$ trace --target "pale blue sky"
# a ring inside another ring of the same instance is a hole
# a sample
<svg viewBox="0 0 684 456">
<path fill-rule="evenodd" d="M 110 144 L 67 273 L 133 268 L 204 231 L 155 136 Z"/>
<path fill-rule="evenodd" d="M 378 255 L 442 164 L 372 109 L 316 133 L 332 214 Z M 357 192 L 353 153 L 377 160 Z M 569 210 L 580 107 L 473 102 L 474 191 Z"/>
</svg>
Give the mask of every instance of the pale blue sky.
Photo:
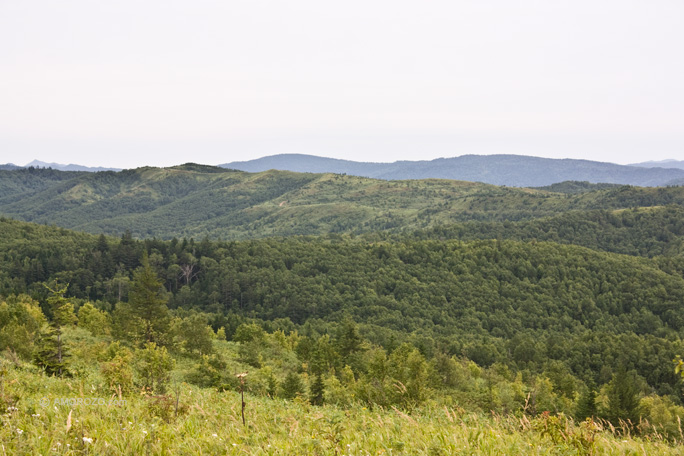
<svg viewBox="0 0 684 456">
<path fill-rule="evenodd" d="M 191 161 L 216 164 L 279 153 L 297 152 L 367 161 L 425 159 L 474 153 L 513 153 L 560 158 L 581 158 L 622 163 L 684 157 L 684 60 L 682 56 L 684 4 L 681 0 L 455 1 L 349 0 L 335 3 L 316 0 L 162 1 L 0 0 L 0 162 L 23 164 L 32 160 L 113 167 L 164 166 Z"/>
</svg>

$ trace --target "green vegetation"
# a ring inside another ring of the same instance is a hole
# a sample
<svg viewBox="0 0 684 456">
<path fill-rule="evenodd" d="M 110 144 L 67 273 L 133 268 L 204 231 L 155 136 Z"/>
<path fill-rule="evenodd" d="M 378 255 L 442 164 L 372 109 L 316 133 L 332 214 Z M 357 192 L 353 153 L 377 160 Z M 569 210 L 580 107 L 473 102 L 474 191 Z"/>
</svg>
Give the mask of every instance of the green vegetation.
<svg viewBox="0 0 684 456">
<path fill-rule="evenodd" d="M 116 240 L 3 219 L 2 293 L 7 296 L 0 343 L 26 361 L 44 344 L 44 313 L 67 326 L 77 323 L 99 341 L 89 344 L 100 349 L 99 382 L 124 394 L 143 388 L 156 395 L 168 391 L 171 371 L 182 380 L 204 388 L 236 390 L 235 372 L 249 371 L 250 393 L 293 400 L 300 397 L 312 404 L 377 407 L 413 411 L 434 404 L 460 407 L 475 413 L 523 414 L 533 418 L 545 411 L 579 417 L 598 416 L 631 433 L 641 420 L 660 422 L 669 431 L 658 431 L 669 439 L 677 437 L 676 417 L 681 415 L 681 382 L 670 361 L 684 350 L 682 341 L 684 289 L 680 257 L 642 258 L 547 242 L 435 240 L 437 230 L 383 240 L 378 236 L 269 239 L 237 242 L 134 240 L 127 234 Z M 59 317 L 54 303 L 65 299 L 42 285 L 55 280 L 67 283 L 73 318 Z M 79 349 L 66 347 L 68 375 L 84 376 Z M 627 214 L 668 216 L 669 210 L 617 212 L 620 227 Z M 649 217 L 632 227 L 652 227 Z M 61 373 L 37 362 L 49 375 Z M 21 347 L 11 336 L 20 333 Z"/>
<path fill-rule="evenodd" d="M 138 238 L 209 237 L 216 239 L 244 239 L 270 236 L 317 235 L 332 233 L 364 233 L 378 231 L 406 232 L 412 230 L 465 221 L 520 221 L 552 216 L 572 210 L 608 210 L 683 204 L 684 187 L 654 188 L 592 186 L 593 191 L 564 193 L 567 188 L 558 188 L 559 193 L 536 189 L 507 188 L 484 184 L 436 179 L 405 181 L 384 181 L 336 174 L 309 174 L 280 171 L 267 171 L 253 174 L 219 168 L 189 164 L 170 168 L 142 168 L 117 172 L 81 173 L 62 173 L 52 170 L 34 170 L 0 171 L 0 214 L 32 222 L 47 223 L 93 233 L 118 234 L 128 230 Z"/>
<path fill-rule="evenodd" d="M 245 366 L 240 353 L 241 343 L 213 340 L 213 349 L 227 360 L 223 367 L 232 384 L 216 388 L 200 387 L 187 382 L 198 367 L 196 359 L 176 354 L 179 366 L 163 362 L 169 356 L 150 345 L 132 355 L 124 346 L 107 338 L 95 337 L 82 328 L 72 327 L 64 332 L 72 355 L 81 359 L 73 379 L 51 376 L 6 352 L 0 359 L 0 398 L 1 416 L 0 439 L 7 454 L 229 454 L 481 454 L 599 455 L 604 454 L 679 454 L 682 435 L 673 414 L 681 414 L 682 409 L 652 395 L 641 399 L 642 419 L 637 426 L 627 429 L 597 418 L 576 421 L 564 414 L 541 412 L 557 398 L 548 379 L 539 379 L 530 387 L 500 368 L 483 369 L 468 361 L 453 361 L 454 375 L 447 389 L 442 382 L 443 378 L 411 348 L 398 348 L 387 361 L 386 377 L 410 379 L 417 371 L 426 371 L 424 378 L 390 390 L 399 400 L 396 406 L 383 406 L 353 394 L 378 387 L 348 373 L 325 375 L 325 404 L 315 406 L 308 398 L 315 393 L 315 381 L 305 372 L 292 371 L 281 377 L 282 361 L 294 357 L 301 344 L 296 334 L 262 334 L 268 356 L 262 357 L 263 367 Z M 111 383 L 114 359 L 130 355 L 134 367 L 118 366 L 129 371 L 122 383 Z M 241 404 L 234 373 L 247 369 L 245 425 L 241 421 Z M 416 387 L 428 388 L 429 397 L 420 404 L 407 404 L 404 396 L 416 397 Z M 359 347 L 380 374 L 376 348 Z M 479 411 L 466 397 L 492 408 L 493 413 Z M 168 395 L 150 386 L 150 378 L 168 387 Z M 525 404 L 517 411 L 507 410 L 514 400 Z M 275 391 L 268 392 L 269 381 L 276 381 Z M 124 388 L 127 380 L 136 386 L 133 390 Z M 343 337 L 332 343 L 344 347 Z"/>
<path fill-rule="evenodd" d="M 301 400 L 291 401 L 246 395 L 246 427 L 240 420 L 240 398 L 236 392 L 220 392 L 182 384 L 178 386 L 179 408 L 175 413 L 175 396 L 169 396 L 172 400 L 137 395 L 125 396 L 125 405 L 72 406 L 64 405 L 41 407 L 39 401 L 47 399 L 52 405 L 56 399 L 79 397 L 78 390 L 88 391 L 87 397 L 102 394 L 89 381 L 48 378 L 24 366 L 10 367 L 3 363 L 4 396 L 22 395 L 16 403 L 4 403 L 0 439 L 7 454 L 96 454 L 100 455 L 243 454 L 267 455 L 288 454 L 413 454 L 417 455 L 454 454 L 536 454 L 540 455 L 579 454 L 610 455 L 637 454 L 680 454 L 679 449 L 655 436 L 648 439 L 614 436 L 607 425 L 591 421 L 579 424 L 549 416 L 519 418 L 466 412 L 457 407 L 427 406 L 409 413 L 391 409 L 369 409 L 356 404 L 344 409 L 333 406 L 312 406 Z"/>
<path fill-rule="evenodd" d="M 573 454 L 676 453 L 684 440 L 679 419 L 684 416 L 682 380 L 671 360 L 684 353 L 684 217 L 682 188 L 595 187 L 572 183 L 564 193 L 435 180 L 387 182 L 343 176 L 270 172 L 251 174 L 193 165 L 166 169 L 147 168 L 119 173 L 79 174 L 59 181 L 50 170 L 28 170 L 51 184 L 24 184 L 15 176 L 5 185 L 12 197 L 0 198 L 4 208 L 43 200 L 49 187 L 52 199 L 21 209 L 31 217 L 64 221 L 75 215 L 80 227 L 130 223 L 138 235 L 155 232 L 160 238 L 136 239 L 130 230 L 115 238 L 0 218 L 0 411 L 4 412 L 0 436 L 6 454 L 56 453 L 135 454 L 247 453 L 254 454 L 489 454 L 508 453 Z M 114 398 L 127 404 L 97 408 L 74 406 L 42 407 L 40 400 L 65 397 Z M 259 238 L 274 232 L 329 234 L 228 241 L 172 237 L 187 232 Z M 246 426 L 242 426 L 240 390 L 246 393 Z M 229 208 L 220 216 L 212 212 L 219 201 Z"/>
<path fill-rule="evenodd" d="M 670 206 L 638 208 L 618 210 L 571 211 L 550 217 L 516 222 L 469 222 L 435 227 L 431 229 L 415 231 L 413 237 L 419 239 L 431 239 L 442 240 L 453 239 L 466 240 L 505 239 L 521 241 L 548 241 L 557 243 L 578 245 L 597 250 L 639 256 L 655 257 L 657 256 L 680 257 L 684 254 L 684 210 L 679 204 Z M 400 237 L 385 235 L 381 239 L 400 239 Z"/>
</svg>

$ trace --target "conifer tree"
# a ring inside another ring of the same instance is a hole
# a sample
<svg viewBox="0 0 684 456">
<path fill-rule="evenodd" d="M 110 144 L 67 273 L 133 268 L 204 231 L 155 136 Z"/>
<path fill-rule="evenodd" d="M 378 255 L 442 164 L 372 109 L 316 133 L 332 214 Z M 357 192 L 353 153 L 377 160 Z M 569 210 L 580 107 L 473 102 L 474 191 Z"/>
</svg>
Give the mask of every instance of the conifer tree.
<svg viewBox="0 0 684 456">
<path fill-rule="evenodd" d="M 576 420 L 580 421 L 597 416 L 597 411 L 596 398 L 597 394 L 595 389 L 593 387 L 589 387 L 580 397 L 578 401 L 577 408 L 575 415 Z"/>
<path fill-rule="evenodd" d="M 135 321 L 130 323 L 135 324 L 137 341 L 142 345 L 152 342 L 162 345 L 167 341 L 171 322 L 167 305 L 167 298 L 157 275 L 150 265 L 147 253 L 143 253 L 142 266 L 135 271 L 129 297 L 130 315 Z"/>
<path fill-rule="evenodd" d="M 304 386 L 300 375 L 295 372 L 289 372 L 281 385 L 281 396 L 286 399 L 293 399 L 299 395 L 304 394 Z"/>
<path fill-rule="evenodd" d="M 67 291 L 68 285 L 61 286 L 55 283 L 52 287 L 45 285 L 50 292 L 47 302 L 52 313 L 52 319 L 49 325 L 42 330 L 34 355 L 34 360 L 37 365 L 43 367 L 48 374 L 62 376 L 68 374 L 68 369 L 67 364 L 68 354 L 63 342 L 62 336 L 64 327 L 73 324 L 76 320 L 73 303 L 64 297 Z"/>
<path fill-rule="evenodd" d="M 640 409 L 639 392 L 636 383 L 634 372 L 628 372 L 623 368 L 614 375 L 612 380 L 608 386 L 608 408 L 606 418 L 615 425 L 625 422 L 635 425 L 639 423 Z"/>
<path fill-rule="evenodd" d="M 316 405 L 323 405 L 324 400 L 325 386 L 322 376 L 318 373 L 315 377 L 310 389 L 310 400 L 311 404 Z"/>
<path fill-rule="evenodd" d="M 346 317 L 338 329 L 336 340 L 336 347 L 342 358 L 346 360 L 354 352 L 361 350 L 363 339 L 360 335 L 356 323 L 349 318 Z"/>
</svg>

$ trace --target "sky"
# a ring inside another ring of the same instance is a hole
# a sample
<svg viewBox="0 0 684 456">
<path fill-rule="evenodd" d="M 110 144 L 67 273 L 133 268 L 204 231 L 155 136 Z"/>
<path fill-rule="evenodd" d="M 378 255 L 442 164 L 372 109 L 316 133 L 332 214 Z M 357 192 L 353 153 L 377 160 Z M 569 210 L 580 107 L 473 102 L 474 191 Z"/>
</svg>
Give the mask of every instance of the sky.
<svg viewBox="0 0 684 456">
<path fill-rule="evenodd" d="M 556 158 L 578 158 L 627 164 L 649 160 L 684 159 L 684 3 L 680 0 L 423 0 L 349 0 L 334 2 L 315 0 L 114 0 L 0 0 L 0 163 L 26 164 L 34 159 L 49 162 L 127 168 L 149 165 L 168 166 L 189 162 L 219 164 L 281 153 L 300 153 L 362 161 L 388 162 L 477 154 L 511 153 Z"/>
</svg>

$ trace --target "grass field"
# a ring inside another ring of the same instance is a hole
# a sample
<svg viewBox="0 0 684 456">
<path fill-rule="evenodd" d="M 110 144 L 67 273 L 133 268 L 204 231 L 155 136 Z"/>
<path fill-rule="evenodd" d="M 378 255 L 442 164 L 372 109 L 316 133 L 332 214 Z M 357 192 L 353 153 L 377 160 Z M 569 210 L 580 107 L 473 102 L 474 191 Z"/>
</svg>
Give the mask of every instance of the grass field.
<svg viewBox="0 0 684 456">
<path fill-rule="evenodd" d="M 245 394 L 245 426 L 242 422 L 239 392 L 202 389 L 183 383 L 172 384 L 168 396 L 134 395 L 120 396 L 107 391 L 95 376 L 67 379 L 47 377 L 30 365 L 2 359 L 0 401 L 2 408 L 0 438 L 2 455 L 42 454 L 148 455 L 196 455 L 203 454 L 252 455 L 303 454 L 326 455 L 450 455 L 454 454 L 511 455 L 522 454 L 545 455 L 629 455 L 682 454 L 682 447 L 660 439 L 655 432 L 647 439 L 615 434 L 602 424 L 588 421 L 578 425 L 562 416 L 543 415 L 536 417 L 487 415 L 467 413 L 457 406 L 450 407 L 430 405 L 408 412 L 397 410 L 355 406 L 345 409 L 332 406 L 315 407 L 302 400 L 287 401 Z"/>
</svg>

